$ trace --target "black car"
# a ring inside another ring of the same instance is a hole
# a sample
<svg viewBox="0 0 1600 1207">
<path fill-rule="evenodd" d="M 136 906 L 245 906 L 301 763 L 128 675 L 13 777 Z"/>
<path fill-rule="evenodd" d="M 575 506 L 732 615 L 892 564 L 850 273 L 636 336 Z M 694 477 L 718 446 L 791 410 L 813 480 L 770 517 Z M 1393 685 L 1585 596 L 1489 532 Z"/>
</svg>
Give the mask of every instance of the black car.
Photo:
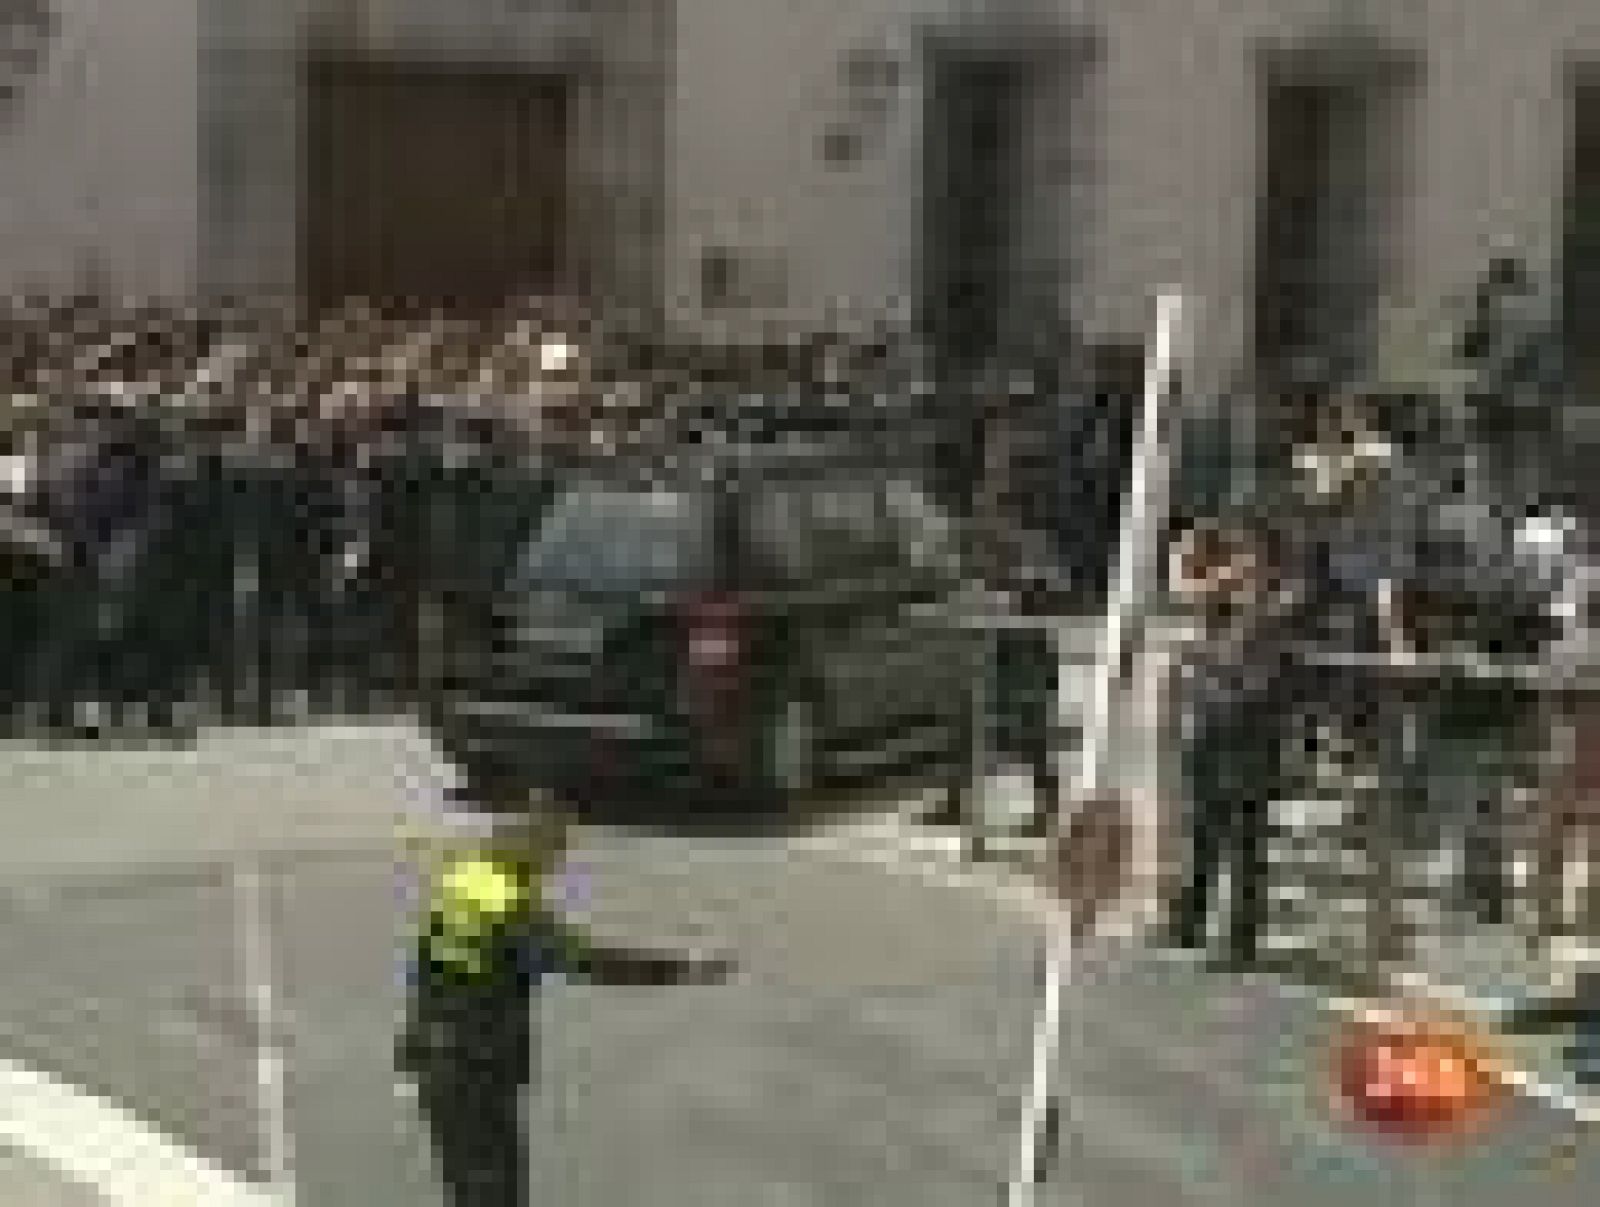
<svg viewBox="0 0 1600 1207">
<path fill-rule="evenodd" d="M 931 503 L 915 475 L 829 448 L 780 443 L 690 449 L 674 463 L 591 468 L 566 481 L 500 592 L 492 642 L 458 664 L 430 708 L 433 729 L 447 756 L 557 795 L 589 815 L 626 805 L 622 820 L 683 826 L 703 804 L 721 819 L 789 819 L 802 801 L 851 798 L 914 782 L 954 789 L 965 773 L 976 644 L 955 615 L 967 583 L 960 530 Z"/>
</svg>

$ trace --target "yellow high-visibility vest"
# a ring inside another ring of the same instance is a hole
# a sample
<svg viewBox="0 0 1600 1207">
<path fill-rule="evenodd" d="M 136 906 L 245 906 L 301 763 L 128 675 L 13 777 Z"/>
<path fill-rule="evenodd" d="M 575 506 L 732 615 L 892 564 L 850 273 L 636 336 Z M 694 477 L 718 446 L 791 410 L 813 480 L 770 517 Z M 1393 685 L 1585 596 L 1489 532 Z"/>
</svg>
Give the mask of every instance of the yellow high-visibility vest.
<svg viewBox="0 0 1600 1207">
<path fill-rule="evenodd" d="M 496 929 L 512 921 L 529 900 L 529 887 L 509 869 L 492 860 L 469 854 L 448 864 L 434 884 L 429 907 L 430 957 L 436 962 L 454 965 L 464 972 L 477 975 L 485 972 L 484 949 Z"/>
<path fill-rule="evenodd" d="M 471 974 L 484 972 L 485 943 L 499 928 L 541 908 L 543 879 L 558 866 L 565 848 L 565 826 L 521 818 L 502 824 L 483 825 L 484 819 L 474 818 L 457 827 L 444 818 L 427 832 L 407 835 L 406 846 L 423 863 L 426 892 L 421 924 L 426 932 L 430 959 Z"/>
</svg>

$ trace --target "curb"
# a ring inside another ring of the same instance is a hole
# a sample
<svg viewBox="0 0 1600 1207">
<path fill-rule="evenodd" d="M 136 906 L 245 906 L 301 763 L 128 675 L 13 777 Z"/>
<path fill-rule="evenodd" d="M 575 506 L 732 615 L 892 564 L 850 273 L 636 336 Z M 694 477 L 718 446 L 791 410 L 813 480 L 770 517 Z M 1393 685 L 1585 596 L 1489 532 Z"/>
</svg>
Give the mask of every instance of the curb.
<svg viewBox="0 0 1600 1207">
<path fill-rule="evenodd" d="M 1401 971 L 1390 978 L 1395 999 L 1420 998 L 1444 1010 L 1475 1020 L 1487 1020 L 1486 1025 L 1492 1028 L 1493 1022 L 1503 1011 L 1504 1004 L 1495 999 L 1477 995 L 1419 973 Z M 1585 1126 L 1600 1124 L 1600 1096 L 1576 1090 L 1569 1085 L 1542 1077 L 1524 1068 L 1507 1067 L 1501 1080 L 1509 1089 L 1571 1115 L 1575 1121 Z M 1517 1064 L 1514 1052 L 1507 1063 Z M 1375 1015 L 1381 1018 L 1385 1012 L 1380 1011 Z"/>
</svg>

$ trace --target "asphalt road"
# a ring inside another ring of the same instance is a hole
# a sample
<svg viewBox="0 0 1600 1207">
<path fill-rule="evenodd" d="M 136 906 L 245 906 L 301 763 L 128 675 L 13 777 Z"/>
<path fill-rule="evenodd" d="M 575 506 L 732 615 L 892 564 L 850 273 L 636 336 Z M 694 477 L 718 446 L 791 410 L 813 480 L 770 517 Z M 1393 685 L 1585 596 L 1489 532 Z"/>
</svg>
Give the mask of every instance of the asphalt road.
<svg viewBox="0 0 1600 1207">
<path fill-rule="evenodd" d="M 891 871 L 822 849 L 755 843 L 687 843 L 596 833 L 578 857 L 595 925 L 642 941 L 726 945 L 740 958 L 742 974 L 727 986 L 649 990 L 559 985 L 539 997 L 539 1074 L 527 1102 L 536 1202 L 587 1207 L 995 1203 L 1009 1166 L 1029 1055 L 1038 938 L 1030 921 L 973 891 Z M 416 746 L 401 734 L 222 739 L 191 754 L 9 751 L 5 779 L 14 827 L 3 861 L 7 899 L 0 925 L 0 1056 L 49 1070 L 125 1103 L 163 1131 L 237 1170 L 261 1159 L 237 895 L 227 871 L 240 855 L 278 849 L 271 896 L 279 991 L 289 1027 L 288 1114 L 301 1207 L 430 1207 L 441 1202 L 410 1105 L 397 1095 L 389 1062 L 395 1017 L 396 867 L 388 836 Z M 1071 1099 L 1061 1161 L 1041 1202 L 1166 1207 L 1194 1204 L 1549 1205 L 1593 1202 L 1600 1161 L 1586 1153 L 1576 1171 L 1552 1176 L 1534 1165 L 1566 1128 L 1549 1107 L 1520 1105 L 1477 1145 L 1440 1160 L 1391 1153 L 1332 1124 L 1319 1111 L 1317 1057 L 1336 1020 L 1321 1003 L 1126 951 L 1107 951 L 1081 970 L 1068 996 L 1071 1026 L 1058 1071 Z M 27 1156 L 0 1152 L 5 1202 L 76 1207 L 86 1196 Z M 263 822 L 265 800 L 280 809 L 275 826 Z"/>
</svg>

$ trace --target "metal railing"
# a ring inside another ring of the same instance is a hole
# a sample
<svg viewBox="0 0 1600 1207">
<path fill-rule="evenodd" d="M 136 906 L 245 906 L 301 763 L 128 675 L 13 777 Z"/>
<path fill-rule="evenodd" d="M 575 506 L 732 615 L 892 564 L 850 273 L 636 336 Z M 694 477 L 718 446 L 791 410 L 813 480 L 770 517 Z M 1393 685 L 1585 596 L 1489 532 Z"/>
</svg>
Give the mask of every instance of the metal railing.
<svg viewBox="0 0 1600 1207">
<path fill-rule="evenodd" d="M 1080 737 L 1076 727 L 1062 722 L 1058 694 L 1073 687 L 1061 680 L 1077 668 L 1087 673 L 1095 661 L 1094 624 L 1081 617 L 1027 614 L 1004 592 L 973 594 L 955 620 L 982 635 L 978 675 L 972 677 L 970 779 L 950 821 L 959 825 L 967 858 L 979 860 L 992 856 L 1005 839 L 1019 832 L 1036 836 L 1058 802 L 1048 799 L 1048 785 L 1070 780 L 1069 759 Z M 1012 788 L 1026 778 L 1031 799 L 1027 813 L 1019 817 L 1008 803 L 990 799 L 993 792 Z M 994 816 L 1002 807 L 1013 815 L 1004 819 Z"/>
<path fill-rule="evenodd" d="M 1545 885 L 1536 884 L 1522 857 L 1544 822 L 1540 800 L 1565 761 L 1555 721 L 1570 703 L 1600 689 L 1600 678 L 1540 663 L 1488 661 L 1480 657 L 1363 654 L 1310 647 L 1299 655 L 1322 673 L 1327 696 L 1306 706 L 1290 741 L 1301 754 L 1294 800 L 1281 802 L 1274 829 L 1281 848 L 1299 857 L 1273 869 L 1279 886 L 1299 884 L 1306 909 L 1298 919 L 1291 908 L 1280 915 L 1281 946 L 1314 951 L 1371 972 L 1403 966 L 1416 955 L 1416 942 L 1482 924 L 1475 915 L 1501 915 L 1533 944 L 1542 938 Z M 1487 688 L 1502 692 L 1476 734 L 1452 734 L 1443 728 L 1462 691 Z M 1338 912 L 1341 905 L 1349 921 L 1341 932 L 1317 934 L 1311 918 Z M 1473 884 L 1474 864 L 1486 884 Z M 1441 876 L 1440 864 L 1456 865 Z"/>
</svg>

